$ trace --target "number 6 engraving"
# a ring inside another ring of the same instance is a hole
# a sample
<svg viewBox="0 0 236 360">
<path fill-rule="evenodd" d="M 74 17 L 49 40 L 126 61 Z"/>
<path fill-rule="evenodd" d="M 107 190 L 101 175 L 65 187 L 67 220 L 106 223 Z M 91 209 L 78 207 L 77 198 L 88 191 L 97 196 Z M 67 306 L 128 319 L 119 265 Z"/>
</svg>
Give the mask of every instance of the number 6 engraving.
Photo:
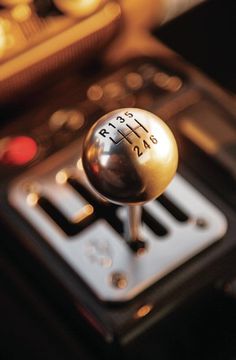
<svg viewBox="0 0 236 360">
<path fill-rule="evenodd" d="M 153 144 L 157 144 L 158 142 L 158 140 L 153 136 L 155 135 L 151 135 L 150 137 L 150 141 L 151 140 Z"/>
</svg>

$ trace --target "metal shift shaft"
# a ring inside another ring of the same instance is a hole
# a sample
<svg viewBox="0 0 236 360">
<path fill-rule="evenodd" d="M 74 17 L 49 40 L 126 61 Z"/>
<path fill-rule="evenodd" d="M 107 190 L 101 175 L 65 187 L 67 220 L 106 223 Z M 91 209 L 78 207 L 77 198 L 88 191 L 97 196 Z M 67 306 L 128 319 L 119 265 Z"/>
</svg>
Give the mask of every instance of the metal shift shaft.
<svg viewBox="0 0 236 360">
<path fill-rule="evenodd" d="M 133 241 L 138 241 L 142 240 L 141 231 L 140 226 L 141 228 L 141 223 L 142 209 L 140 205 L 133 205 L 131 206 L 127 206 L 127 220 L 125 223 L 125 237 L 128 242 Z"/>
</svg>

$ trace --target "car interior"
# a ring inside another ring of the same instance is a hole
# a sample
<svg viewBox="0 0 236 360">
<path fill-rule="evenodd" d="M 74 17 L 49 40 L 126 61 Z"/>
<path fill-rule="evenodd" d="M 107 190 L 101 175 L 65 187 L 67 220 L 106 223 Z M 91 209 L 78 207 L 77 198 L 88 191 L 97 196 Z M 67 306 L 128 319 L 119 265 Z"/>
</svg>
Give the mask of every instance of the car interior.
<svg viewBox="0 0 236 360">
<path fill-rule="evenodd" d="M 233 0 L 0 0 L 0 229 L 1 233 L 0 272 L 0 358 L 4 360 L 17 358 L 71 360 L 115 359 L 202 360 L 236 360 L 236 67 L 236 53 L 234 43 L 236 32 L 236 4 Z"/>
</svg>

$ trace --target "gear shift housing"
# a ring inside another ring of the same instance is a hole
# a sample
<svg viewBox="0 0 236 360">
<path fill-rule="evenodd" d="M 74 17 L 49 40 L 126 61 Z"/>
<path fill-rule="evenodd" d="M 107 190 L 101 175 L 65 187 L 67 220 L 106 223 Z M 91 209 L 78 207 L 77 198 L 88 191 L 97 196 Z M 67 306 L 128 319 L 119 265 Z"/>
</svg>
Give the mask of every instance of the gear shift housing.
<svg viewBox="0 0 236 360">
<path fill-rule="evenodd" d="M 130 300 L 161 279 L 197 254 L 222 238 L 227 228 L 227 222 L 223 214 L 179 174 L 174 175 L 177 167 L 177 149 L 174 137 L 164 122 L 149 112 L 137 109 L 119 109 L 101 118 L 90 130 L 81 149 L 80 142 L 76 142 L 62 156 L 50 157 L 43 163 L 28 170 L 11 184 L 8 195 L 10 204 L 34 227 L 41 236 L 61 257 L 83 280 L 102 302 L 122 303 Z M 94 188 L 100 195 L 114 203 L 126 206 L 110 209 L 96 202 L 94 209 L 99 215 L 81 229 L 77 223 L 73 223 L 74 215 L 78 216 L 78 209 L 83 209 L 82 214 L 86 214 L 86 210 L 93 208 L 86 191 L 83 191 L 84 177 L 83 169 L 79 166 L 72 172 L 75 164 L 80 164 L 81 157 L 88 178 Z M 66 219 L 66 223 L 77 227 L 76 233 L 69 234 L 64 231 L 64 223 L 45 207 L 45 200 Z M 126 242 L 118 229 L 113 226 L 118 219 L 125 221 Z M 161 194 L 171 180 L 164 196 L 150 202 Z M 111 223 L 105 216 L 111 210 Z M 143 204 L 143 222 L 141 227 L 141 208 Z M 147 244 L 148 251 L 142 251 Z M 134 254 L 130 249 L 137 250 Z"/>
</svg>

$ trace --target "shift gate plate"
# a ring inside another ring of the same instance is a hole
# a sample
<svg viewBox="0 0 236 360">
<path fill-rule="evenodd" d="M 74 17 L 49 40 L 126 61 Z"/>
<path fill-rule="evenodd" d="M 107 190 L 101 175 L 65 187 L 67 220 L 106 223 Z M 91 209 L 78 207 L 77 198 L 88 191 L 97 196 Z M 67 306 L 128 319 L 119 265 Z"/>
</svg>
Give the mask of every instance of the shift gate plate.
<svg viewBox="0 0 236 360">
<path fill-rule="evenodd" d="M 56 185 L 56 175 L 63 169 L 69 169 L 80 182 L 87 184 L 82 168 L 78 167 L 78 144 L 74 144 L 67 151 L 63 151 L 63 157 L 58 154 L 48 159 L 13 182 L 10 187 L 8 197 L 11 204 L 37 231 L 60 256 L 87 284 L 100 300 L 108 302 L 123 302 L 131 299 L 197 254 L 222 238 L 227 229 L 227 222 L 223 214 L 181 176 L 177 174 L 165 192 L 169 200 L 187 214 L 188 220 L 180 222 L 159 201 L 152 201 L 144 206 L 146 212 L 164 226 L 168 230 L 165 235 L 159 236 L 144 223 L 143 234 L 148 243 L 148 250 L 139 256 L 135 255 L 120 234 L 115 231 L 105 219 L 97 218 L 75 235 L 70 236 L 63 231 L 37 203 L 37 201 L 30 206 L 26 199 L 29 194 L 29 184 L 38 184 L 41 192 L 46 195 L 47 183 L 51 186 L 55 180 L 55 191 L 50 200 L 60 199 L 54 203 L 59 203 L 63 213 L 63 203 L 60 196 L 70 199 L 72 195 L 79 198 L 73 201 L 73 207 L 66 201 L 64 213 L 73 217 L 72 210 L 76 203 L 87 204 L 72 188 L 66 184 Z M 121 219 L 125 216 L 125 209 L 117 208 L 117 217 Z M 123 276 L 123 281 L 116 283 L 112 278 L 118 278 Z"/>
</svg>

